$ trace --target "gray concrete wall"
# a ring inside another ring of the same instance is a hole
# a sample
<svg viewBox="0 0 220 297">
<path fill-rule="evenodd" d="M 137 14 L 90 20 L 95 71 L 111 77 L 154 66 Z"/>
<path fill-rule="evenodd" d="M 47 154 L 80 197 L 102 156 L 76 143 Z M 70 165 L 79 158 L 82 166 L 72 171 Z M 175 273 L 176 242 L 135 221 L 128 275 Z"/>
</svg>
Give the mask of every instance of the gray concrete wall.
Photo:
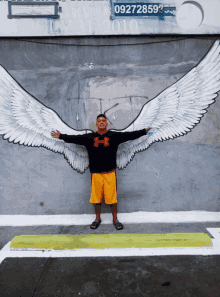
<svg viewBox="0 0 220 297">
<path fill-rule="evenodd" d="M 96 116 L 116 103 L 120 103 L 106 114 L 112 123 L 107 127 L 120 129 L 127 126 L 138 114 L 143 104 L 174 83 L 196 65 L 208 51 L 216 38 L 176 38 L 176 41 L 160 43 L 172 39 L 167 37 L 151 39 L 143 37 L 85 38 L 29 39 L 25 41 L 9 39 L 0 39 L 0 63 L 26 90 L 43 103 L 57 112 L 66 124 L 78 129 L 94 129 Z M 147 150 L 137 154 L 131 163 L 123 170 L 117 170 L 118 185 L 118 212 L 147 211 L 182 211 L 197 210 L 220 211 L 220 101 L 218 96 L 215 103 L 211 105 L 199 124 L 186 136 L 164 142 L 155 143 Z M 61 154 L 55 153 L 44 148 L 33 148 L 11 143 L 0 137 L 0 214 L 73 214 L 94 213 L 93 206 L 89 203 L 91 182 L 91 176 L 88 169 L 83 175 L 73 170 Z M 109 208 L 104 205 L 103 212 L 110 212 Z M 56 43 L 61 45 L 44 44 L 46 43 Z"/>
</svg>

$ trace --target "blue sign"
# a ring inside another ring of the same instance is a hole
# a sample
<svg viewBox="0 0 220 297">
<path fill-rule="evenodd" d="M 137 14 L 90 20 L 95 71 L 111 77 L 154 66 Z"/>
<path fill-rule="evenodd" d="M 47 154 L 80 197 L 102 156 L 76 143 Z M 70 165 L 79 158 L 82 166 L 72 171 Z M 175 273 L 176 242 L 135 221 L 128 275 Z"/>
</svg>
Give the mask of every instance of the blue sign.
<svg viewBox="0 0 220 297">
<path fill-rule="evenodd" d="M 146 2 L 142 3 L 136 2 L 138 3 L 132 2 L 134 3 L 120 3 L 116 2 L 118 3 L 112 3 L 112 16 L 115 17 L 137 17 L 141 18 L 145 17 L 149 18 L 150 17 L 159 17 L 160 19 L 164 19 L 164 17 L 169 16 L 175 16 L 176 7 L 173 5 L 165 5 L 158 3 L 152 3 Z"/>
</svg>

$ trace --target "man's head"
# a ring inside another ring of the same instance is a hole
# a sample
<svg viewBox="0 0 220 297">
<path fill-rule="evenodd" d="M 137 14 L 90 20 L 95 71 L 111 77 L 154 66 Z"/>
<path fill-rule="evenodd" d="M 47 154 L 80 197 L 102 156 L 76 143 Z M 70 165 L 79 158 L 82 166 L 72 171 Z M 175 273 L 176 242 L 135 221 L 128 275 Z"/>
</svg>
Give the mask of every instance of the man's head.
<svg viewBox="0 0 220 297">
<path fill-rule="evenodd" d="M 104 130 L 107 128 L 108 124 L 106 117 L 104 114 L 100 114 L 97 116 L 96 125 L 98 129 L 99 130 L 103 131 Z"/>
</svg>

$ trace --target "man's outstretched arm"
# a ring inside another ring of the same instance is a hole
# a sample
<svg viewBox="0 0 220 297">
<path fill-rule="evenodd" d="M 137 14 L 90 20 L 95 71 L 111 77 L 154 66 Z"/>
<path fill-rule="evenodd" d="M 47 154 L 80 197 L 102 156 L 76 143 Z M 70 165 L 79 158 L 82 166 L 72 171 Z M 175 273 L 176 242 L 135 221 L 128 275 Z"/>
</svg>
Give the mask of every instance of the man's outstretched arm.
<svg viewBox="0 0 220 297">
<path fill-rule="evenodd" d="M 84 135 L 88 135 L 87 134 L 83 135 L 72 135 L 62 134 L 58 131 L 56 132 L 52 131 L 51 133 L 52 137 L 61 139 L 68 143 L 73 143 L 81 145 L 85 145 L 87 143 L 88 139 L 88 137 Z"/>
<path fill-rule="evenodd" d="M 134 140 L 138 138 L 147 134 L 147 132 L 152 128 L 145 128 L 147 129 L 137 130 L 139 131 L 127 132 L 121 132 L 123 133 L 119 132 L 118 131 L 117 136 L 119 143 L 122 143 L 130 140 Z"/>
</svg>

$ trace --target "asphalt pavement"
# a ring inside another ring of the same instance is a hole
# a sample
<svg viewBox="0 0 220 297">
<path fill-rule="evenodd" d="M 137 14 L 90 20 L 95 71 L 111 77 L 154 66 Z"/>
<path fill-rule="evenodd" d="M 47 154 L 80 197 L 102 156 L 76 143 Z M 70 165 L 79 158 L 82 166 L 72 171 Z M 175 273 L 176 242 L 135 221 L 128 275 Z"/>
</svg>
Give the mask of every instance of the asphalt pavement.
<svg viewBox="0 0 220 297">
<path fill-rule="evenodd" d="M 62 297 L 89 296 L 103 297 L 158 296 L 180 296 L 219 297 L 220 285 L 220 255 L 184 255 L 120 256 L 97 256 L 69 257 L 50 257 L 46 251 L 42 257 L 29 256 L 25 257 L 6 257 L 0 265 L 0 297 L 39 297 L 58 296 Z M 206 229 L 213 228 L 220 228 L 220 222 L 209 222 L 205 223 L 174 223 L 124 224 L 124 230 L 117 231 L 113 225 L 100 225 L 97 230 L 91 230 L 89 225 L 77 226 L 42 226 L 20 227 L 0 227 L 0 250 L 17 235 L 32 234 L 112 234 L 120 233 L 145 234 L 187 233 L 196 232 L 206 233 L 213 239 L 212 234 Z"/>
</svg>

